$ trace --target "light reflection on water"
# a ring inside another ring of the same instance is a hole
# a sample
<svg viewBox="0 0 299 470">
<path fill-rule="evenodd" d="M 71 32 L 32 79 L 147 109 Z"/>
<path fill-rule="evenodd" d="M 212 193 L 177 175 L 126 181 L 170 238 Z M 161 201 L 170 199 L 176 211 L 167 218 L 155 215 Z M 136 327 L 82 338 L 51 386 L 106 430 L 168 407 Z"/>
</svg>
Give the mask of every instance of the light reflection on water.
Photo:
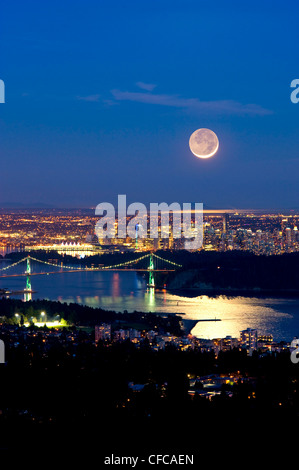
<svg viewBox="0 0 299 470">
<path fill-rule="evenodd" d="M 33 299 L 42 298 L 64 302 L 75 302 L 93 307 L 98 307 L 119 312 L 126 310 L 130 312 L 135 311 L 184 314 L 183 318 L 187 320 L 214 319 L 222 319 L 216 322 L 198 322 L 191 332 L 195 335 L 204 338 L 224 337 L 228 335 L 238 337 L 241 330 L 248 327 L 257 328 L 260 334 L 272 334 L 276 340 L 291 340 L 295 336 L 299 336 L 299 299 L 287 299 L 236 297 L 232 298 L 221 296 L 214 298 L 203 296 L 188 297 L 170 293 L 165 290 L 159 290 L 148 289 L 146 277 L 141 276 L 134 272 L 79 272 L 75 273 L 65 273 L 54 275 L 32 276 L 32 288 L 38 292 L 33 295 Z M 25 277 L 0 279 L 0 287 L 6 287 L 12 290 L 19 290 L 25 287 Z M 34 266 L 33 271 L 37 272 L 40 267 Z M 19 268 L 22 273 L 24 268 Z"/>
</svg>

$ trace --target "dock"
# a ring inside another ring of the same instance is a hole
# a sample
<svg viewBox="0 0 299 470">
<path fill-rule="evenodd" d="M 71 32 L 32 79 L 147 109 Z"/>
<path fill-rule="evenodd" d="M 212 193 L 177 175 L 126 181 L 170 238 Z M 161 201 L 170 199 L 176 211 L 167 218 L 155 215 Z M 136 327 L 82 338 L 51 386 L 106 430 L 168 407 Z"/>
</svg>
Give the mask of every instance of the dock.
<svg viewBox="0 0 299 470">
<path fill-rule="evenodd" d="M 216 319 L 216 318 L 214 319 L 199 319 L 195 321 L 199 322 L 203 322 L 214 321 L 212 322 L 219 321 L 223 321 L 220 319 Z"/>
</svg>

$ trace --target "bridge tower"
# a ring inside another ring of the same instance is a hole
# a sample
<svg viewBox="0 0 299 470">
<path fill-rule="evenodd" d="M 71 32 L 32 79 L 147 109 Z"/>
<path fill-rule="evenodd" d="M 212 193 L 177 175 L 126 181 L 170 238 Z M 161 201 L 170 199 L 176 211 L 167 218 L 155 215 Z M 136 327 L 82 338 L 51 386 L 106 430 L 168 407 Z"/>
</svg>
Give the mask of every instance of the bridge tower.
<svg viewBox="0 0 299 470">
<path fill-rule="evenodd" d="M 30 259 L 28 255 L 26 263 L 26 287 L 24 291 L 24 300 L 26 301 L 31 300 L 32 296 L 31 276 L 31 272 Z"/>
<path fill-rule="evenodd" d="M 155 287 L 154 272 L 154 266 L 153 255 L 154 254 L 150 253 L 150 260 L 148 269 L 149 273 L 149 280 L 148 287 L 154 288 Z"/>
</svg>

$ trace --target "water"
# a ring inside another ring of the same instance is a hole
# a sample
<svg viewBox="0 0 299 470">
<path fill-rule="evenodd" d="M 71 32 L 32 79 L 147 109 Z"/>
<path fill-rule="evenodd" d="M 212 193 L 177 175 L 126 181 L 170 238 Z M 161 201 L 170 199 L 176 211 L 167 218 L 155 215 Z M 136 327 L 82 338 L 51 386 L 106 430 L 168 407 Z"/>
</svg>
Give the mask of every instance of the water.
<svg viewBox="0 0 299 470">
<path fill-rule="evenodd" d="M 299 337 L 299 299 L 266 298 L 246 297 L 234 297 L 228 298 L 224 296 L 213 298 L 206 296 L 196 296 L 192 297 L 179 295 L 162 290 L 156 291 L 147 288 L 147 278 L 133 272 L 72 272 L 70 273 L 52 274 L 40 276 L 32 276 L 33 299 L 43 298 L 65 302 L 76 302 L 80 304 L 121 312 L 125 310 L 129 312 L 135 311 L 184 314 L 183 319 L 189 320 L 212 319 L 216 318 L 222 320 L 217 322 L 198 322 L 191 332 L 195 335 L 204 338 L 216 338 L 228 336 L 239 337 L 239 332 L 249 327 L 258 329 L 259 334 L 272 334 L 276 341 L 282 340 L 291 341 L 295 335 Z M 6 287 L 11 290 L 20 290 L 25 288 L 25 277 L 0 278 L 0 288 Z M 38 264 L 33 264 L 33 272 L 44 271 L 44 267 Z M 14 272 L 24 272 L 24 265 L 16 267 Z M 2 261 L 0 267 L 7 265 L 7 261 Z M 51 271 L 59 268 L 50 268 Z"/>
</svg>

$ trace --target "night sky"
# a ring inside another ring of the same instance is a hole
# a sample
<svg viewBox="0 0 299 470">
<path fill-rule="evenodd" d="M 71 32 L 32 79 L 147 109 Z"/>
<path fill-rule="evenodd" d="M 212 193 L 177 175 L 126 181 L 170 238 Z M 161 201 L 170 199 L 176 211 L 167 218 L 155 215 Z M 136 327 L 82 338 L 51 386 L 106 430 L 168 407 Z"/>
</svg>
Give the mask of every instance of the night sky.
<svg viewBox="0 0 299 470">
<path fill-rule="evenodd" d="M 0 4 L 0 78 L 4 80 L 6 88 L 6 104 L 0 104 L 0 147 L 1 169 L 0 203 L 41 203 L 59 207 L 91 207 L 103 201 L 115 203 L 118 194 L 126 194 L 129 202 L 203 202 L 205 208 L 299 208 L 298 176 L 299 172 L 299 105 L 291 102 L 291 80 L 299 78 L 298 43 L 299 5 L 297 1 L 187 1 L 163 0 L 115 1 L 111 0 L 83 1 L 11 1 Z M 221 144 L 217 153 L 212 159 L 200 160 L 190 152 L 188 142 L 193 131 L 203 127 L 211 128 L 217 135 Z"/>
</svg>

